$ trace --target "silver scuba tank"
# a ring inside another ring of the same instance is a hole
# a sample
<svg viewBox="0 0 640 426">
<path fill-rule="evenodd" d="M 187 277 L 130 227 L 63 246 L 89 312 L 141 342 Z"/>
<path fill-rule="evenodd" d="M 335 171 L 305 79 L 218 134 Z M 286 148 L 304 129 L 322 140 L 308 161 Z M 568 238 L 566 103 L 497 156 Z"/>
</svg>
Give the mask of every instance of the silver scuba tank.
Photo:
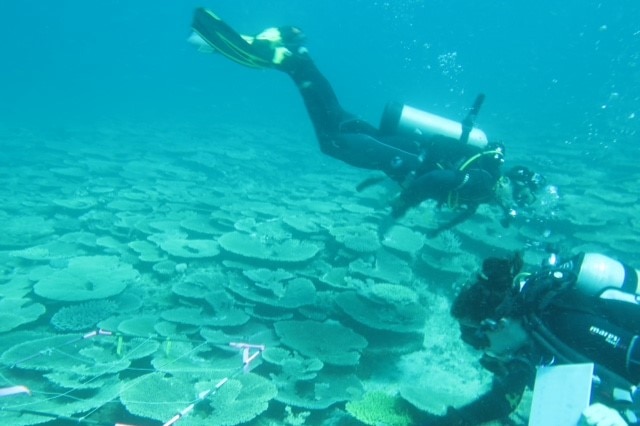
<svg viewBox="0 0 640 426">
<path fill-rule="evenodd" d="M 576 265 L 577 271 L 577 288 L 589 294 L 605 299 L 614 299 L 639 304 L 640 294 L 640 290 L 638 286 L 640 279 L 640 271 L 605 255 L 597 253 L 584 253 L 580 262 Z"/>
<path fill-rule="evenodd" d="M 463 132 L 463 123 L 452 120 L 396 102 L 391 102 L 386 105 L 380 124 L 380 131 L 384 134 L 392 134 L 397 133 L 413 135 L 425 137 L 438 136 L 443 136 L 455 140 L 460 140 Z M 473 127 L 470 131 L 466 143 L 481 149 L 485 148 L 488 143 L 487 135 L 480 129 Z"/>
</svg>

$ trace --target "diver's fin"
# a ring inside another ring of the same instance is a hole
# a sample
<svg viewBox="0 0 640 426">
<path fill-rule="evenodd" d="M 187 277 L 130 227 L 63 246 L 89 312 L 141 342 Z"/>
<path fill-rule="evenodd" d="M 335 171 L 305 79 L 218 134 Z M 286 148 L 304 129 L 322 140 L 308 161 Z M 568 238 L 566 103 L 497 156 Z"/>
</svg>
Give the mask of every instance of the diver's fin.
<svg viewBox="0 0 640 426">
<path fill-rule="evenodd" d="M 269 68 L 274 66 L 273 59 L 273 51 L 252 44 L 253 39 L 250 37 L 243 36 L 235 31 L 212 12 L 203 8 L 199 8 L 195 10 L 192 24 L 192 28 L 196 34 L 215 50 L 233 61 L 245 66 L 255 68 Z"/>
<path fill-rule="evenodd" d="M 188 37 L 187 42 L 193 45 L 197 48 L 199 52 L 206 53 L 213 53 L 218 52 L 214 48 L 195 32 L 192 32 L 190 36 Z"/>
</svg>

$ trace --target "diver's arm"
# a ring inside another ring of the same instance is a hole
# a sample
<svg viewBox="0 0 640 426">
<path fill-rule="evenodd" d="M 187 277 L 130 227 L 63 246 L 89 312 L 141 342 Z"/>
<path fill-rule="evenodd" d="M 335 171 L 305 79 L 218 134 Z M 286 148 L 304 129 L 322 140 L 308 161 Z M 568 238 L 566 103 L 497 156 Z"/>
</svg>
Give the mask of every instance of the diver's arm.
<svg viewBox="0 0 640 426">
<path fill-rule="evenodd" d="M 391 215 L 396 219 L 402 217 L 409 209 L 417 206 L 424 201 L 428 199 L 438 200 L 439 202 L 443 202 L 451 191 L 455 190 L 463 184 L 465 177 L 465 173 L 457 170 L 441 169 L 437 169 L 428 172 L 412 180 L 408 185 L 392 203 L 392 210 Z"/>
<path fill-rule="evenodd" d="M 516 408 L 521 399 L 524 389 L 519 393 L 515 392 L 511 393 L 505 393 L 500 389 L 491 389 L 491 390 L 469 404 L 460 408 L 449 408 L 445 416 L 450 422 L 442 424 L 461 426 L 470 426 L 484 423 L 506 417 Z"/>
<path fill-rule="evenodd" d="M 472 426 L 481 424 L 506 417 L 516 409 L 528 384 L 532 380 L 532 368 L 527 362 L 515 361 L 508 368 L 508 372 L 505 376 L 495 377 L 490 390 L 472 402 L 459 408 L 448 407 L 447 414 L 425 424 L 424 426 Z"/>
<path fill-rule="evenodd" d="M 496 202 L 502 211 L 503 216 L 499 223 L 505 228 L 508 228 L 512 222 L 516 219 L 517 215 L 517 211 L 515 208 L 515 206 L 509 203 L 503 202 L 497 199 Z"/>
</svg>

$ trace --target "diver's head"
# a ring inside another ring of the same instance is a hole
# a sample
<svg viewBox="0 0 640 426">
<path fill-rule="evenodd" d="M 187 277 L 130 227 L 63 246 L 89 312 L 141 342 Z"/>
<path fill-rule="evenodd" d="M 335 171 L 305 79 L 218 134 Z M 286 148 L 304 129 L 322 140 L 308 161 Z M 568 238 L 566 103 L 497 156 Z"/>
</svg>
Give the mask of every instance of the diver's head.
<svg viewBox="0 0 640 426">
<path fill-rule="evenodd" d="M 485 336 L 484 342 L 486 346 L 482 349 L 491 356 L 497 358 L 507 357 L 515 353 L 530 341 L 530 336 L 521 318 L 513 317 L 503 317 L 498 320 L 488 319 L 484 321 L 478 333 Z"/>
<path fill-rule="evenodd" d="M 535 191 L 540 189 L 545 186 L 546 182 L 546 178 L 540 174 L 535 172 L 529 168 L 521 165 L 517 165 L 512 167 L 506 174 L 511 180 L 520 184 L 526 186 Z"/>
<path fill-rule="evenodd" d="M 536 199 L 536 195 L 546 184 L 546 178 L 542 175 L 533 171 L 525 166 L 518 165 L 509 169 L 505 175 L 511 183 L 514 201 L 520 206 L 526 206 L 532 204 Z"/>
<path fill-rule="evenodd" d="M 530 337 L 521 316 L 514 317 L 488 318 L 480 322 L 480 324 L 474 327 L 467 325 L 461 325 L 461 337 L 463 341 L 477 350 L 482 350 L 494 357 L 502 357 L 512 354 L 529 342 Z"/>
<path fill-rule="evenodd" d="M 482 268 L 473 284 L 464 288 L 456 297 L 452 304 L 451 313 L 459 322 L 462 340 L 474 347 L 479 348 L 486 346 L 486 339 L 480 331 L 482 322 L 488 318 L 499 318 L 503 311 L 502 307 L 512 298 L 514 277 L 519 273 L 523 265 L 522 254 L 517 251 L 512 257 L 504 258 L 490 257 L 483 261 Z"/>
<path fill-rule="evenodd" d="M 514 186 L 509 178 L 505 176 L 501 176 L 497 181 L 494 190 L 494 195 L 496 200 L 499 205 L 504 206 L 514 206 L 517 204 L 514 198 L 516 192 Z"/>
<path fill-rule="evenodd" d="M 496 310 L 512 292 L 514 278 L 520 271 L 523 265 L 522 253 L 516 251 L 512 257 L 501 258 L 495 257 L 489 257 L 483 261 L 482 268 L 478 274 L 474 283 L 462 289 L 452 303 L 451 314 L 459 320 L 466 320 L 478 323 L 482 320 L 494 315 Z"/>
<path fill-rule="evenodd" d="M 481 153 L 473 157 L 474 161 L 477 159 L 477 166 L 492 175 L 496 179 L 500 178 L 502 174 L 501 170 L 504 163 L 505 153 L 505 146 L 499 142 L 490 142 L 483 150 Z"/>
<path fill-rule="evenodd" d="M 495 291 L 505 292 L 511 289 L 514 277 L 520 272 L 524 264 L 523 255 L 520 251 L 515 251 L 512 256 L 507 258 L 489 257 L 484 260 L 482 266 L 481 278 L 490 284 Z"/>
</svg>

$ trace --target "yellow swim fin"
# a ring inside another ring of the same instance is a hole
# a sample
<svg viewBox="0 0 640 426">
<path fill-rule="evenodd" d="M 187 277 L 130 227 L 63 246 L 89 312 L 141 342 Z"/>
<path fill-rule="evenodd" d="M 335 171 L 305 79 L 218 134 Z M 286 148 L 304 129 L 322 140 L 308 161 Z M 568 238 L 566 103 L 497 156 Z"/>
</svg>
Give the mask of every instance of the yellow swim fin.
<svg viewBox="0 0 640 426">
<path fill-rule="evenodd" d="M 217 51 L 233 61 L 245 66 L 255 68 L 274 68 L 285 70 L 291 65 L 290 58 L 307 54 L 303 44 L 305 40 L 305 36 L 299 28 L 292 26 L 285 26 L 268 28 L 254 37 L 239 34 L 208 9 L 200 8 L 195 10 L 192 26 L 194 32 L 188 41 L 198 46 L 200 51 Z"/>
<path fill-rule="evenodd" d="M 268 68 L 274 66 L 274 53 L 273 49 L 262 43 L 253 44 L 255 38 L 239 34 L 212 12 L 203 8 L 197 8 L 194 14 L 192 25 L 192 30 L 214 50 L 222 54 L 233 61 L 245 66 L 255 68 Z"/>
</svg>

